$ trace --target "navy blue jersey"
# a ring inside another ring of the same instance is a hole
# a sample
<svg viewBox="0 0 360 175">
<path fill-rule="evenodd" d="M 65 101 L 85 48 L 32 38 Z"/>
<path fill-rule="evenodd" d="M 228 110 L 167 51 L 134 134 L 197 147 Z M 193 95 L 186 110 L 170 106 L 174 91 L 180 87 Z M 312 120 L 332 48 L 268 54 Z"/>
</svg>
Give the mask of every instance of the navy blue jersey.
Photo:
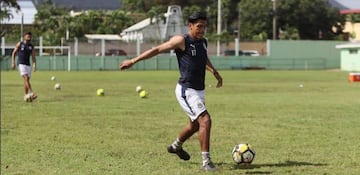
<svg viewBox="0 0 360 175">
<path fill-rule="evenodd" d="M 32 52 L 34 48 L 32 44 L 31 43 L 25 44 L 24 42 L 20 42 L 20 44 L 18 52 L 18 61 L 17 63 L 19 64 L 30 65 L 30 55 L 32 55 Z"/>
<path fill-rule="evenodd" d="M 185 43 L 185 50 L 176 49 L 175 52 L 177 57 L 180 73 L 180 77 L 178 83 L 185 87 L 192 88 L 197 90 L 201 90 L 205 89 L 205 77 L 206 65 L 208 57 L 207 52 L 207 43 L 206 39 L 202 39 L 196 40 L 193 39 L 187 34 L 184 35 Z"/>
</svg>

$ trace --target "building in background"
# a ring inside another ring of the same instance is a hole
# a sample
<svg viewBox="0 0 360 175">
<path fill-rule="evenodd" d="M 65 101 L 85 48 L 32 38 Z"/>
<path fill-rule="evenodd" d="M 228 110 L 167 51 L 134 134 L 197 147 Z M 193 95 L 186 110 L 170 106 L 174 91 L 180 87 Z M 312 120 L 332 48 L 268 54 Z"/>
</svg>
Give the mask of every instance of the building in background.
<svg viewBox="0 0 360 175">
<path fill-rule="evenodd" d="M 133 41 L 140 40 L 140 41 L 147 40 L 158 40 L 162 41 L 166 40 L 175 35 L 184 33 L 188 30 L 184 24 L 182 12 L 180 6 L 176 5 L 171 5 L 173 6 L 169 6 L 167 12 L 160 16 L 160 18 L 148 18 L 141 21 L 133 25 L 128 28 L 124 29 L 120 35 L 126 41 Z"/>
<path fill-rule="evenodd" d="M 356 0 L 329 0 L 330 4 L 339 9 L 340 9 L 340 13 L 344 15 L 359 15 L 360 17 L 360 1 Z M 360 21 L 352 21 L 347 18 L 343 32 L 346 33 L 350 41 L 360 41 Z"/>
<path fill-rule="evenodd" d="M 345 25 L 343 32 L 346 33 L 349 39 L 349 40 L 354 41 L 360 41 L 360 21 L 351 21 L 350 18 L 352 17 L 348 17 L 346 22 Z M 360 9 L 353 9 L 351 10 L 341 10 L 340 12 L 341 14 L 350 16 L 351 15 L 358 15 L 360 18 Z"/>
</svg>

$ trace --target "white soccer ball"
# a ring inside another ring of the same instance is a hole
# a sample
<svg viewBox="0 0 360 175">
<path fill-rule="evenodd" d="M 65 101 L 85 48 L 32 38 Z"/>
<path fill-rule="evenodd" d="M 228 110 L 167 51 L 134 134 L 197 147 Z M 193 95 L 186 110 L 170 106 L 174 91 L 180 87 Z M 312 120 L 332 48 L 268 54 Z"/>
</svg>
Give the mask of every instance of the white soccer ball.
<svg viewBox="0 0 360 175">
<path fill-rule="evenodd" d="M 234 147 L 232 153 L 232 157 L 235 163 L 240 164 L 249 164 L 254 160 L 255 156 L 255 151 L 251 145 L 246 143 L 247 144 L 239 144 Z"/>
<path fill-rule="evenodd" d="M 53 76 L 51 78 L 52 81 L 56 80 L 56 78 L 57 77 Z"/>
<path fill-rule="evenodd" d="M 139 86 L 141 85 L 137 86 L 135 90 L 136 90 L 137 93 L 139 93 L 143 90 L 141 86 Z"/>
<path fill-rule="evenodd" d="M 24 96 L 24 101 L 27 102 L 32 102 L 33 98 L 32 100 L 32 95 L 31 94 L 27 94 L 25 95 Z"/>
<path fill-rule="evenodd" d="M 54 87 L 55 90 L 60 90 L 61 88 L 61 84 L 60 83 L 56 83 Z"/>
</svg>

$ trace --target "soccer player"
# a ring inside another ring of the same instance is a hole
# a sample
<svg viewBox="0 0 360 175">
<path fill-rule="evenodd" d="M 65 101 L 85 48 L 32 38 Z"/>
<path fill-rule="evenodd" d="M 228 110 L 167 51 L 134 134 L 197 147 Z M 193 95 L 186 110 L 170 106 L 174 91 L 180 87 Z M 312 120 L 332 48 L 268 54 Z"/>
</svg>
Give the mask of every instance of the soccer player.
<svg viewBox="0 0 360 175">
<path fill-rule="evenodd" d="M 30 82 L 31 72 L 32 70 L 30 62 L 30 54 L 32 57 L 32 61 L 33 71 L 36 71 L 36 62 L 35 49 L 33 45 L 31 43 L 31 36 L 32 38 L 31 32 L 28 32 L 23 35 L 23 41 L 17 43 L 12 53 L 12 69 L 14 70 L 16 66 L 15 65 L 15 55 L 18 54 L 18 58 L 17 63 L 20 74 L 23 78 L 24 86 L 24 91 L 25 95 L 29 95 L 33 100 L 37 98 L 37 96 L 33 91 Z"/>
<path fill-rule="evenodd" d="M 162 52 L 166 52 L 170 50 L 174 49 L 178 60 L 180 75 L 175 91 L 178 102 L 189 118 L 189 122 L 185 125 L 176 139 L 172 144 L 167 147 L 167 152 L 176 154 L 180 159 L 189 160 L 190 156 L 182 147 L 184 142 L 195 133 L 198 132 L 198 137 L 200 144 L 202 159 L 202 169 L 206 171 L 211 171 L 216 170 L 215 166 L 210 157 L 210 138 L 211 120 L 210 115 L 205 105 L 205 75 L 206 69 L 210 71 L 217 80 L 217 87 L 222 87 L 222 78 L 217 70 L 213 66 L 208 58 L 207 49 L 207 40 L 203 38 L 207 24 L 207 17 L 204 13 L 198 12 L 193 12 L 188 19 L 188 27 L 189 31 L 188 34 L 173 36 L 170 40 L 144 52 L 138 56 L 132 59 L 123 61 L 120 65 L 121 70 L 129 68 L 139 61 L 150 58 Z"/>
</svg>

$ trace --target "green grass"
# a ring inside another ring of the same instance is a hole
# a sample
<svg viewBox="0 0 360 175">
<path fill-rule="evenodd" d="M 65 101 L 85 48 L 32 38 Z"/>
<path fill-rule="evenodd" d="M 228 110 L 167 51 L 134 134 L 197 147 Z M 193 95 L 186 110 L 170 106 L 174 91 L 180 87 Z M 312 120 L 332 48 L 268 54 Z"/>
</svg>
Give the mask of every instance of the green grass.
<svg viewBox="0 0 360 175">
<path fill-rule="evenodd" d="M 181 110 L 174 95 L 174 90 L 178 77 L 178 71 L 135 71 L 113 72 L 48 72 L 40 71 L 33 74 L 32 84 L 39 97 L 34 103 L 23 102 L 23 92 L 22 81 L 16 70 L 11 72 L 1 72 L 1 173 L 21 175 L 80 174 L 92 174 L 181 175 L 206 174 L 200 170 L 201 162 L 199 143 L 196 134 L 183 145 L 193 157 L 187 162 L 179 160 L 176 156 L 167 153 L 166 146 L 172 142 L 188 119 Z M 348 73 L 336 71 L 221 71 L 224 81 L 223 88 L 214 88 L 216 81 L 212 76 L 207 76 L 207 107 L 212 117 L 213 123 L 211 141 L 211 155 L 219 170 L 213 174 L 352 174 L 360 174 L 360 92 L 360 83 L 347 83 Z M 246 166 L 235 165 L 230 154 L 234 145 L 245 142 L 252 144 L 257 154 L 252 165 Z M 134 90 L 137 85 L 142 85 L 149 93 L 149 99 L 140 99 Z M 105 97 L 95 96 L 98 88 L 105 88 Z M 56 82 L 62 83 L 62 90 L 56 91 L 52 88 Z M 56 81 L 49 80 L 52 75 L 56 75 Z"/>
</svg>

